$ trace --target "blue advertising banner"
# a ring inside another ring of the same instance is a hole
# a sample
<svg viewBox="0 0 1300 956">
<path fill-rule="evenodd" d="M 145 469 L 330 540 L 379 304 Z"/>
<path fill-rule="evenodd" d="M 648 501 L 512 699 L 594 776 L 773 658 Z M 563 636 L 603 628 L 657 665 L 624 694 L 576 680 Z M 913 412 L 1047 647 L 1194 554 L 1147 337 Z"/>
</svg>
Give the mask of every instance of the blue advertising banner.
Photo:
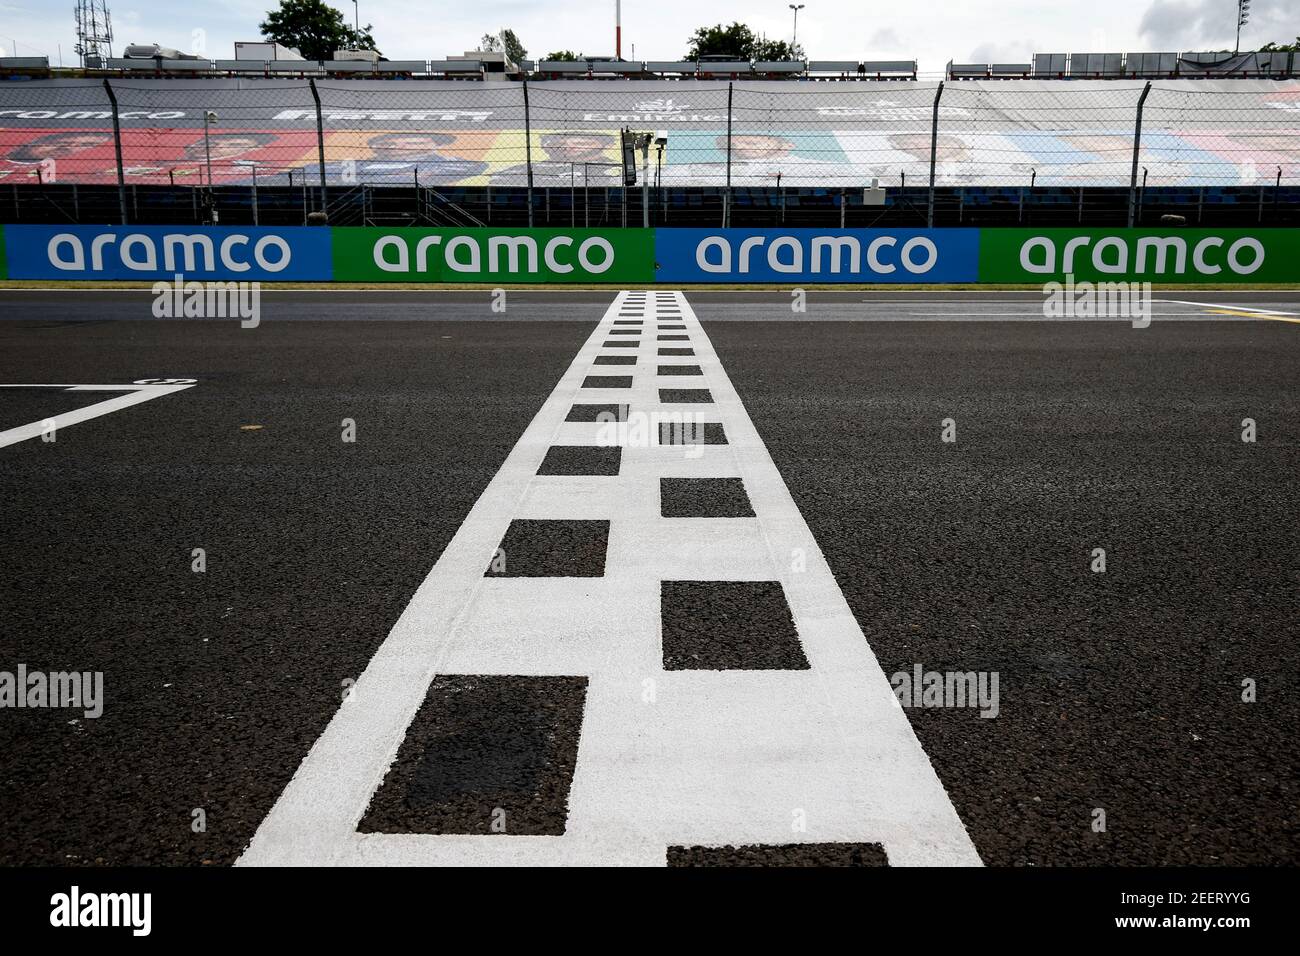
<svg viewBox="0 0 1300 956">
<path fill-rule="evenodd" d="M 951 283 L 979 281 L 979 229 L 947 228 L 943 229 L 835 230 L 799 229 L 660 229 L 656 231 L 656 282 L 681 283 L 703 282 L 724 283 Z"/>
<path fill-rule="evenodd" d="M 84 226 L 6 225 L 5 232 L 9 278 L 58 280 L 99 279 L 117 280 L 171 278 L 178 274 L 193 280 L 256 281 L 316 281 L 332 279 L 331 229 L 318 227 L 258 228 L 254 227 Z"/>
</svg>

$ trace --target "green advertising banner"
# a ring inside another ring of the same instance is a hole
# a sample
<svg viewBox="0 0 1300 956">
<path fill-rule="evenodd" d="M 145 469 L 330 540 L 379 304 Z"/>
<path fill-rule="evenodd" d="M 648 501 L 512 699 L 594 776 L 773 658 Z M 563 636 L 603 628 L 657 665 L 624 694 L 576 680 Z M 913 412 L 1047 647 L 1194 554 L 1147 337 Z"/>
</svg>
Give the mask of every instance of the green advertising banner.
<svg viewBox="0 0 1300 956">
<path fill-rule="evenodd" d="M 7 266 L 7 258 L 5 250 L 5 227 L 0 224 L 0 280 L 6 279 L 8 275 Z"/>
<path fill-rule="evenodd" d="M 1039 283 L 1064 280 L 1069 273 L 1078 281 L 1149 281 L 1155 283 L 1256 283 L 1297 281 L 1300 258 L 1300 230 L 1286 229 L 1059 229 L 981 229 L 979 281 L 991 283 Z"/>
<path fill-rule="evenodd" d="M 638 285 L 655 281 L 654 229 L 554 229 L 434 228 L 333 228 L 333 277 L 334 281 L 371 282 L 522 283 L 586 283 L 601 282 Z"/>
</svg>

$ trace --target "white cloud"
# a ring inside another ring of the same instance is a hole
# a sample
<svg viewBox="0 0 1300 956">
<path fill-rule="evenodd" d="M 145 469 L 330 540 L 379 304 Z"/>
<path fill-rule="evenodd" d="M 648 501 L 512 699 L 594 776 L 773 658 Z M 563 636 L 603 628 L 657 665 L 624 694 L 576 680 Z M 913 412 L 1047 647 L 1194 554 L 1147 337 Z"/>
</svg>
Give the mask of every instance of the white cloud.
<svg viewBox="0 0 1300 956">
<path fill-rule="evenodd" d="M 1147 48 L 1154 51 L 1182 52 L 1233 49 L 1236 39 L 1236 0 L 1154 0 L 1143 15 L 1139 25 L 1139 33 Z M 1289 42 L 1300 28 L 1294 8 L 1287 10 L 1285 2 L 1257 3 L 1241 33 L 1241 47 L 1247 51 L 1270 41 Z"/>
</svg>

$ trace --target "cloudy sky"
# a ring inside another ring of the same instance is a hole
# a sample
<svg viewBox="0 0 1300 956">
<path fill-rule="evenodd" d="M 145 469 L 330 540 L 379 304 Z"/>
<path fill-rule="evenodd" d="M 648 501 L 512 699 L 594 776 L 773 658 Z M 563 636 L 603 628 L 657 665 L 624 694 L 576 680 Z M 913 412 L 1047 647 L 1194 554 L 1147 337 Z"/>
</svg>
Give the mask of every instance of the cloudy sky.
<svg viewBox="0 0 1300 956">
<path fill-rule="evenodd" d="M 857 0 L 806 0 L 799 17 L 799 40 L 814 59 L 917 59 L 923 72 L 940 72 L 949 59 L 961 62 L 1026 62 L 1034 52 L 1119 52 L 1233 48 L 1236 0 L 947 0 L 894 5 L 886 19 L 879 11 L 888 5 Z M 564 48 L 592 55 L 613 54 L 614 0 L 582 4 L 552 0 L 478 0 L 472 4 L 431 0 L 360 0 L 361 22 L 371 22 L 382 53 L 393 59 L 430 59 L 474 49 L 482 33 L 514 28 L 534 59 Z M 218 58 L 232 58 L 234 40 L 258 40 L 258 26 L 274 0 L 110 0 L 117 54 L 126 43 L 157 43 Z M 791 11 L 783 0 L 623 0 L 624 57 L 644 59 L 676 59 L 685 53 L 688 36 L 696 26 L 740 20 L 772 38 L 790 39 Z M 0 48 L 7 54 L 48 56 L 57 63 L 60 44 L 64 64 L 75 63 L 72 0 L 0 0 Z M 1243 30 L 1242 48 L 1294 38 L 1300 31 L 1300 0 L 1255 0 L 1251 23 Z M 351 1 L 333 4 L 353 18 Z"/>
</svg>

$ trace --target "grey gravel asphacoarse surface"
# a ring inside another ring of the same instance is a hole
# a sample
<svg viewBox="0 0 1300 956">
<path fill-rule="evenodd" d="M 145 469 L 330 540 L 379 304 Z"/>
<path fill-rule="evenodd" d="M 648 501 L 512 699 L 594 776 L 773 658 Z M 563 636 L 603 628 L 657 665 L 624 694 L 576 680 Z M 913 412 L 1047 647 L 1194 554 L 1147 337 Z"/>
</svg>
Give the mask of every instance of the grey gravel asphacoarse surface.
<svg viewBox="0 0 1300 956">
<path fill-rule="evenodd" d="M 1159 321 L 1144 331 L 1119 323 L 889 321 L 928 300 L 809 293 L 810 317 L 791 321 L 788 295 L 687 294 L 886 675 L 923 669 L 998 673 L 998 716 L 986 720 L 976 709 L 911 707 L 905 712 L 983 860 L 990 864 L 1294 864 L 1300 857 L 1300 760 L 1292 741 L 1300 719 L 1300 326 L 1272 321 Z M 268 295 L 264 323 L 147 320 L 132 296 L 4 294 L 0 338 L 0 384 L 122 384 L 153 377 L 195 377 L 196 387 L 0 450 L 0 668 L 102 670 L 105 714 L 97 720 L 58 710 L 0 712 L 0 864 L 229 864 L 234 861 L 611 301 L 613 292 L 520 297 L 530 318 L 489 318 L 483 299 L 365 293 Z M 362 827 L 383 832 L 485 833 L 502 807 L 509 832 L 560 833 L 587 688 L 581 678 L 437 678 Z M 743 601 L 692 582 L 666 582 L 661 592 L 666 667 L 806 667 L 779 584 L 753 581 Z M 503 542 L 510 576 L 562 560 L 578 574 L 602 573 L 607 522 L 513 522 Z M 879 846 L 806 844 L 796 847 L 670 847 L 671 864 L 886 864 Z M 720 520 L 750 512 L 743 481 L 663 484 L 663 516 Z M 62 391 L 0 389 L 0 428 L 12 427 L 90 403 Z M 553 474 L 617 475 L 617 454 L 555 446 L 542 466 Z M 989 300 L 953 295 L 925 308 L 991 312 Z M 709 405 L 709 389 L 663 388 L 661 400 Z M 692 629 L 721 606 L 734 628 Z M 1243 418 L 1258 422 L 1258 442 L 1240 441 Z M 193 548 L 205 549 L 207 572 L 192 572 Z M 356 421 L 357 441 L 341 441 L 344 418 Z M 207 832 L 191 831 L 194 809 L 205 810 Z M 601 414 L 578 400 L 571 421 Z M 940 440 L 945 418 L 955 424 L 956 443 Z M 1105 549 L 1105 573 L 1092 571 L 1095 548 Z M 1243 703 L 1243 681 L 1254 681 L 1258 699 Z"/>
</svg>

